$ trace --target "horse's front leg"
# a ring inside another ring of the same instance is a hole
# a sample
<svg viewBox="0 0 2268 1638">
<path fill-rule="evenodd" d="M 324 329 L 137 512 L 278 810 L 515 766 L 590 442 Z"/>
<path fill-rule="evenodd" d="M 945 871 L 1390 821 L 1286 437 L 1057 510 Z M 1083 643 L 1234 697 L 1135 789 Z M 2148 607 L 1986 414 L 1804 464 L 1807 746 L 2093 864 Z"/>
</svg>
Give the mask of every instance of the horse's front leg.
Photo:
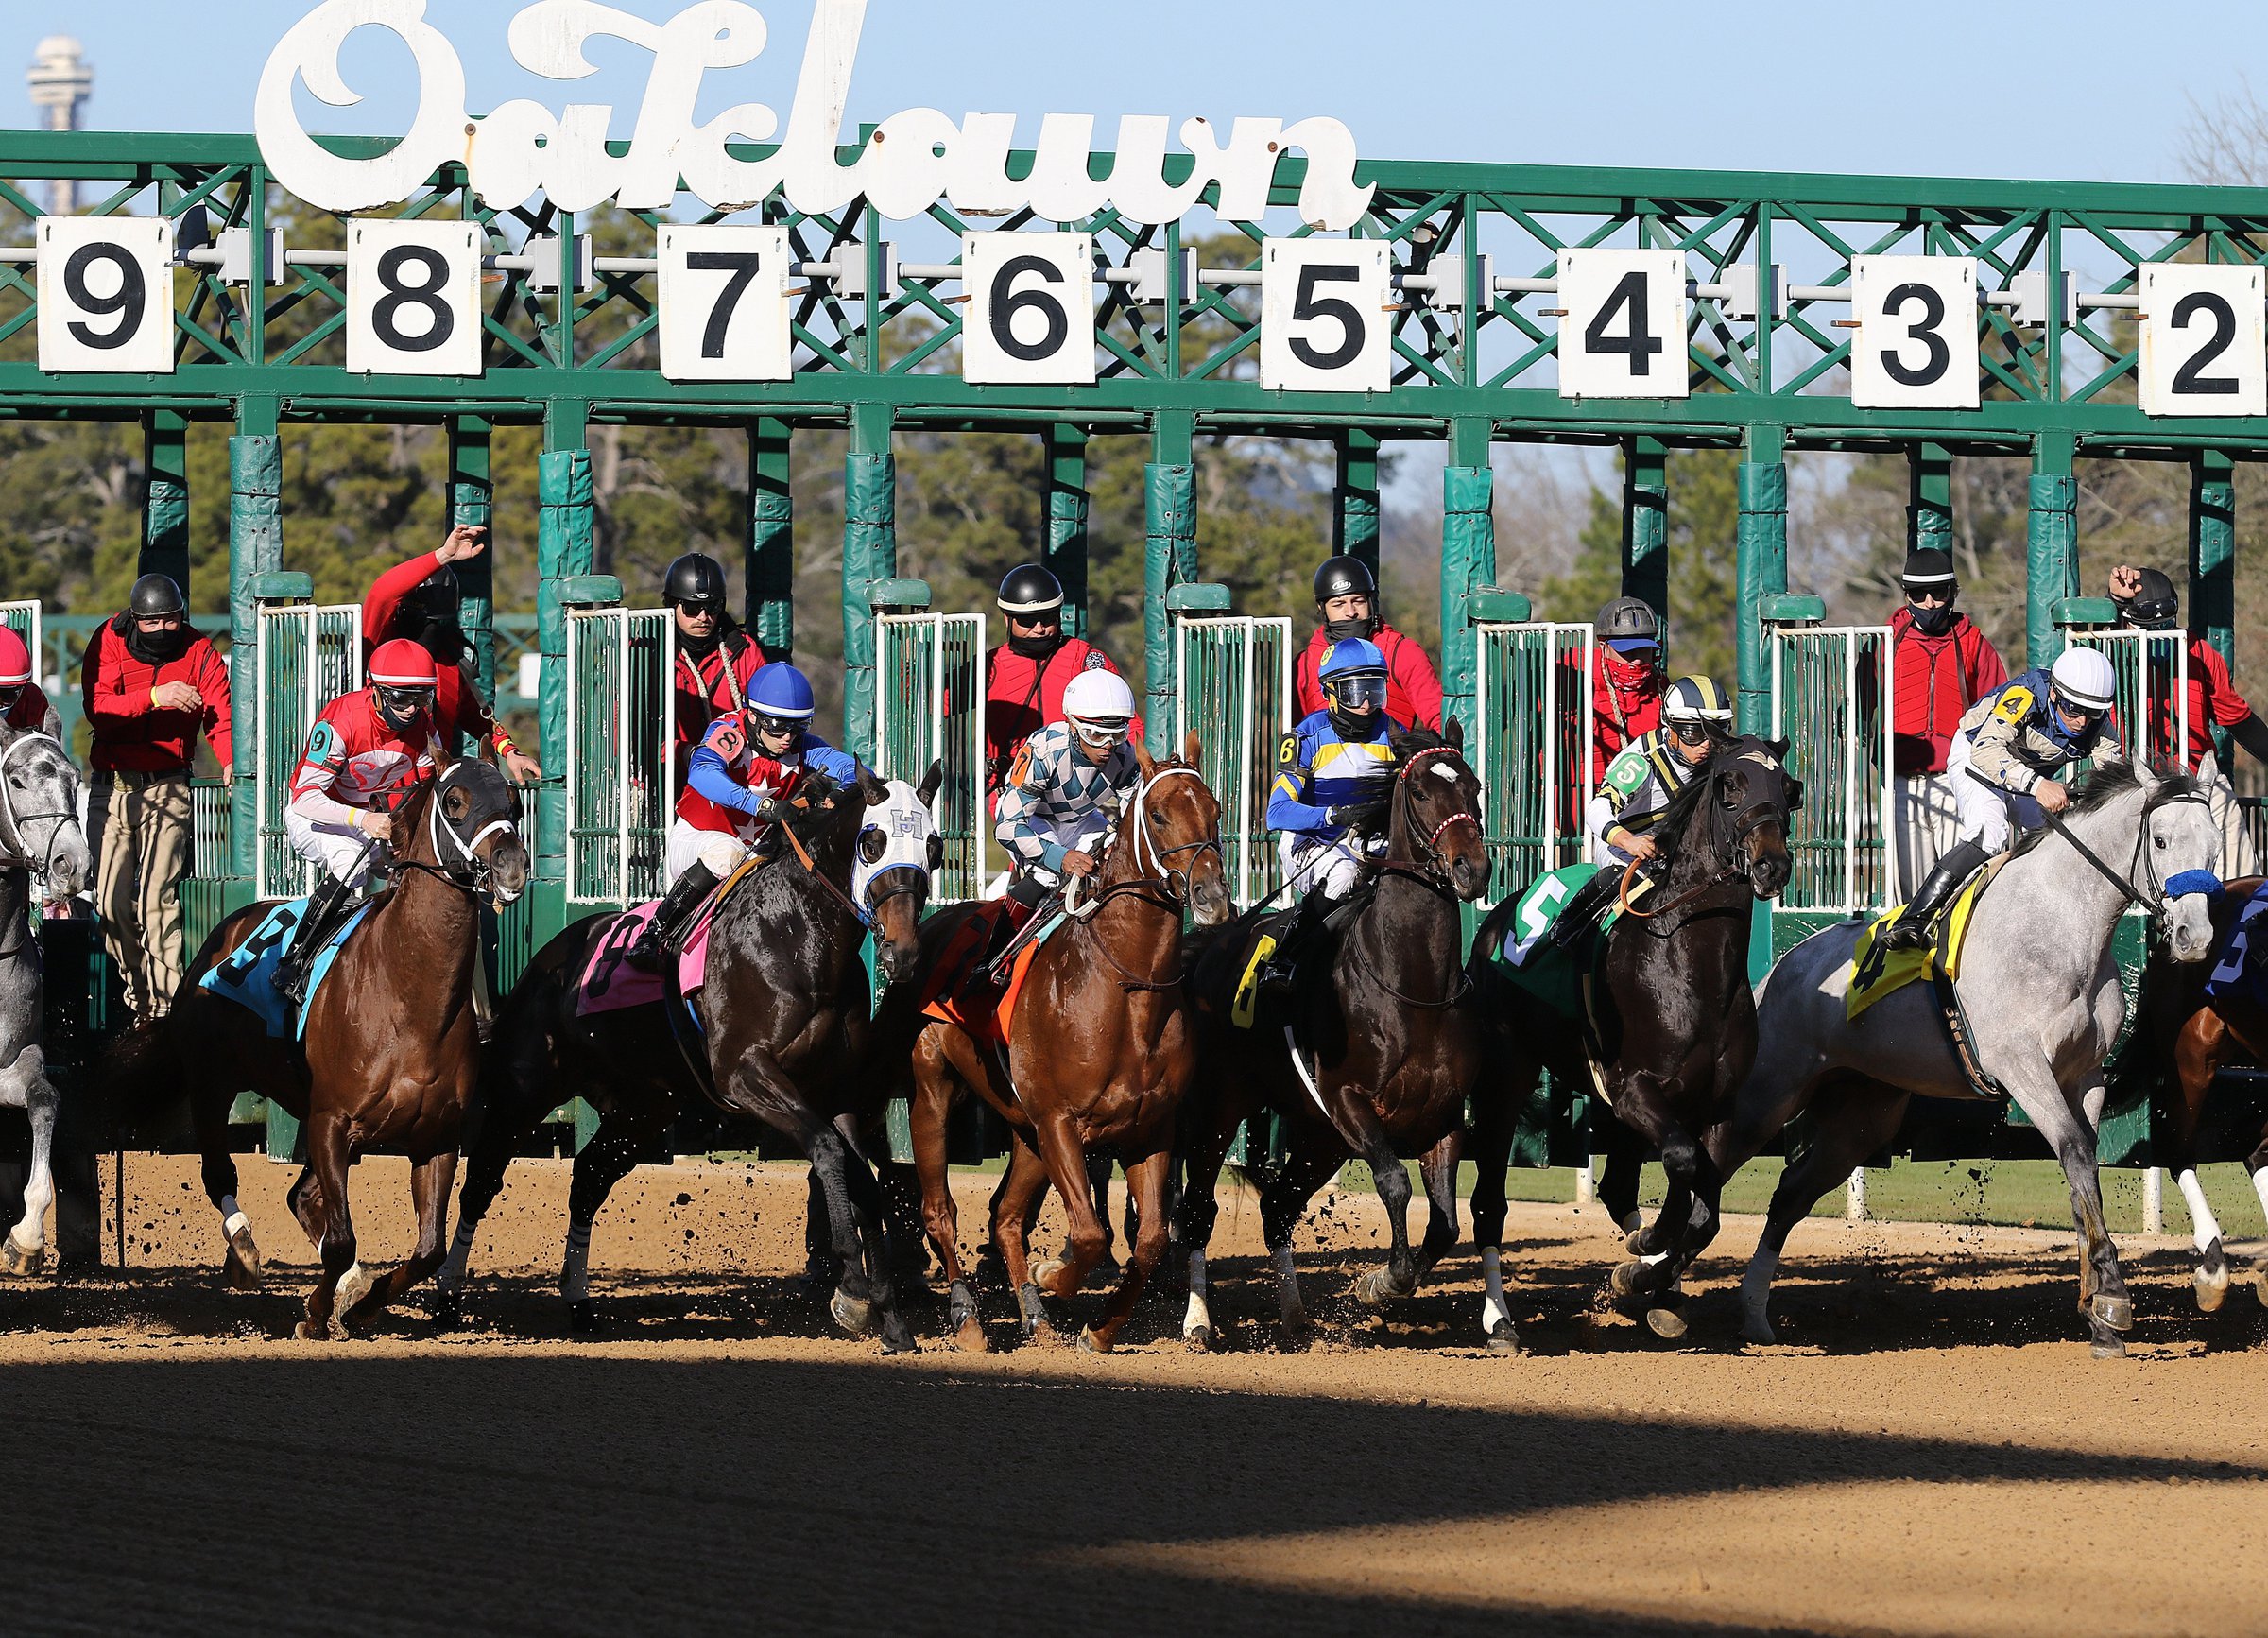
<svg viewBox="0 0 2268 1638">
<path fill-rule="evenodd" d="M 1662 1211 L 1637 1239 L 1638 1261 L 1621 1264 L 1612 1271 L 1611 1287 L 1617 1296 L 1636 1296 L 1645 1301 L 1647 1324 L 1656 1334 L 1673 1341 L 1685 1336 L 1685 1319 L 1672 1303 L 1681 1260 L 1692 1232 L 1694 1201 L 1715 1172 L 1701 1146 L 1672 1111 L 1672 1087 L 1664 1078 L 1645 1070 L 1625 1076 L 1616 1099 L 1618 1115 L 1659 1152 L 1667 1181 Z"/>
<path fill-rule="evenodd" d="M 2082 1281 L 2079 1306 L 2089 1324 L 2091 1349 L 2096 1357 L 2114 1357 L 2126 1353 L 2122 1336 L 2133 1325 L 2133 1304 L 2124 1284 L 2102 1201 L 2096 1132 L 2106 1091 L 2098 1067 L 2056 1103 L 2067 1119 L 2063 1130 L 2053 1130 L 2041 1122 L 2042 1133 L 2053 1147 L 2066 1176 L 2081 1244 Z"/>
<path fill-rule="evenodd" d="M 294 1209 L 302 1209 L 302 1222 L 317 1239 L 320 1264 L 316 1283 L 305 1300 L 305 1317 L 296 1330 L 301 1339 L 320 1340 L 329 1336 L 335 1301 L 351 1307 L 368 1288 L 368 1279 L 360 1270 L 347 1189 L 352 1156 L 347 1123 L 341 1116 L 311 1110 L 304 1136 L 309 1164 L 295 1192 L 301 1193 Z"/>
<path fill-rule="evenodd" d="M 1418 1252 L 1418 1278 L 1420 1282 L 1459 1241 L 1456 1181 L 1466 1137 L 1463 1126 L 1452 1127 L 1421 1159 L 1420 1168 L 1429 1204 L 1429 1218 L 1426 1234 Z"/>
<path fill-rule="evenodd" d="M 438 1154 L 412 1161 L 411 1189 L 418 1224 L 417 1238 L 410 1257 L 380 1278 L 361 1300 L 351 1306 L 342 1306 L 339 1324 L 346 1329 L 376 1315 L 438 1268 L 444 1260 L 449 1199 L 456 1170 L 457 1153 L 453 1147 Z"/>
<path fill-rule="evenodd" d="M 38 1046 L 26 1046 L 0 1078 L 0 1101 L 26 1109 L 32 1133 L 32 1155 L 23 1193 L 24 1214 L 0 1244 L 0 1273 L 22 1278 L 37 1274 L 45 1262 L 44 1217 L 56 1196 L 52 1173 L 52 1149 L 59 1100 L 57 1091 L 44 1074 L 43 1054 Z"/>
</svg>

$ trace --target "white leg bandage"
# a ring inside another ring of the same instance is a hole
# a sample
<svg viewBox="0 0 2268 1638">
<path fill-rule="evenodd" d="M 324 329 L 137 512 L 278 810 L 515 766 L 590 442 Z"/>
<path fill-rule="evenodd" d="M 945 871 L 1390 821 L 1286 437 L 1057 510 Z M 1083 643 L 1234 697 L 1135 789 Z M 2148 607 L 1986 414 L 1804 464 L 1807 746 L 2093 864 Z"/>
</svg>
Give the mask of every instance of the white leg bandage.
<svg viewBox="0 0 2268 1638">
<path fill-rule="evenodd" d="M 2192 1219 L 2192 1239 L 2201 1253 L 2222 1237 L 2220 1229 L 2193 1168 L 2185 1169 L 2176 1175 L 2176 1181 Z"/>
</svg>

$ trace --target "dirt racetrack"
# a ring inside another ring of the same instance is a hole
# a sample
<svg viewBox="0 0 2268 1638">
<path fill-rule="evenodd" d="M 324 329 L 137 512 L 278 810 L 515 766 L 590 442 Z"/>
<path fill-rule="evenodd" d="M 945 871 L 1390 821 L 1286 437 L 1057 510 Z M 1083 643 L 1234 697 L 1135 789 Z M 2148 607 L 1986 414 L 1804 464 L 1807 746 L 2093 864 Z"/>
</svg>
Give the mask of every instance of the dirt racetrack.
<svg viewBox="0 0 2268 1638">
<path fill-rule="evenodd" d="M 1322 1329 L 1309 1350 L 1279 1353 L 1250 1197 L 1224 1211 L 1215 1306 L 1236 1323 L 1225 1354 L 1190 1356 L 1177 1340 L 1178 1300 L 1145 1304 L 1125 1353 L 1101 1360 L 1061 1346 L 1012 1348 L 1007 1303 L 995 1303 L 997 1354 L 895 1358 L 833 1336 L 799 1285 L 802 1181 L 790 1167 L 687 1165 L 635 1173 L 599 1223 L 592 1262 L 608 1339 L 562 1342 L 555 1278 L 566 1168 L 521 1162 L 483 1239 L 466 1331 L 435 1337 L 417 1304 L 363 1341 L 284 1341 L 310 1258 L 281 1204 L 287 1169 L 249 1159 L 244 1201 L 272 1263 L 269 1289 L 246 1297 L 216 1288 L 217 1229 L 185 1160 L 129 1159 L 129 1273 L 0 1288 L 0 1362 L 16 1521 L 4 1547 L 11 1631 L 823 1630 L 1077 1632 L 1515 1629 L 1583 1632 L 2232 1633 L 2268 1629 L 2268 1457 L 2259 1424 L 2268 1318 L 2245 1285 L 2215 1318 L 2194 1313 L 2180 1245 L 2129 1243 L 2139 1318 L 2130 1359 L 2090 1360 L 2075 1315 L 2069 1233 L 1813 1223 L 1797 1232 L 1778 1308 L 1786 1346 L 1740 1350 L 1727 1293 L 1758 1223 L 1735 1218 L 1697 1281 L 1692 1345 L 1674 1353 L 1592 1297 L 1615 1252 L 1599 1214 L 1515 1205 L 1507 1276 L 1527 1357 L 1479 1354 L 1477 1274 L 1469 1250 L 1383 1325 L 1349 1311 L 1345 1289 L 1381 1233 L 1375 1198 L 1343 1196 L 1303 1241 L 1302 1272 Z M 401 1163 L 375 1160 L 354 1177 L 365 1263 L 396 1256 L 410 1239 Z M 988 1179 L 968 1179 L 961 1220 L 971 1246 Z"/>
</svg>

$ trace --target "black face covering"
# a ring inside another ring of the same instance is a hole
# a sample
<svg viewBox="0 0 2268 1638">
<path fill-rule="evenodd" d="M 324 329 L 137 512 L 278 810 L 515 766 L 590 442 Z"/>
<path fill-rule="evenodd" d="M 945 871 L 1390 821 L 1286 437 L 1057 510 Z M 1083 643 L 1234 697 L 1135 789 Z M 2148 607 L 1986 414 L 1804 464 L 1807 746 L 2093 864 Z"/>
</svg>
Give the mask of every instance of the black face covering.
<svg viewBox="0 0 2268 1638">
<path fill-rule="evenodd" d="M 1956 605 L 1950 598 L 1935 608 L 1928 608 L 1909 600 L 1908 612 L 1914 627 L 1925 635 L 1938 636 L 1950 628 L 1957 615 Z"/>
<path fill-rule="evenodd" d="M 1059 627 L 1051 629 L 1039 636 L 1027 637 L 1011 633 L 1008 642 L 1009 648 L 1015 655 L 1038 662 L 1043 662 L 1052 656 L 1061 646 L 1064 640 Z"/>
<path fill-rule="evenodd" d="M 1380 628 L 1380 622 L 1374 615 L 1349 620 L 1326 621 L 1323 628 L 1328 643 L 1332 644 L 1352 640 L 1366 640 L 1374 636 Z"/>
<path fill-rule="evenodd" d="M 135 619 L 129 614 L 124 620 L 123 632 L 126 649 L 130 656 L 145 664 L 159 665 L 180 659 L 186 651 L 195 634 L 185 620 L 175 629 L 145 634 Z"/>
<path fill-rule="evenodd" d="M 421 629 L 417 632 L 415 640 L 432 655 L 438 666 L 445 669 L 458 664 L 467 648 L 467 644 L 461 629 L 455 622 L 428 615 Z"/>
</svg>

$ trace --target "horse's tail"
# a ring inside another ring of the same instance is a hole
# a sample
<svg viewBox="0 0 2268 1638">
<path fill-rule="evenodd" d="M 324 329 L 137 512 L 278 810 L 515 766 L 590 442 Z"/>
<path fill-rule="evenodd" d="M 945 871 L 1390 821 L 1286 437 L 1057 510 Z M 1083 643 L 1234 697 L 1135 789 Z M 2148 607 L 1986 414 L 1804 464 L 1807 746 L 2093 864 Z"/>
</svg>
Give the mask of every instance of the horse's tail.
<svg viewBox="0 0 2268 1638">
<path fill-rule="evenodd" d="M 172 1016 L 163 1015 L 142 1020 L 117 1039 L 98 1061 L 91 1086 L 97 1105 L 118 1129 L 130 1131 L 179 1106 L 185 1099 L 191 1080 Z"/>
</svg>

